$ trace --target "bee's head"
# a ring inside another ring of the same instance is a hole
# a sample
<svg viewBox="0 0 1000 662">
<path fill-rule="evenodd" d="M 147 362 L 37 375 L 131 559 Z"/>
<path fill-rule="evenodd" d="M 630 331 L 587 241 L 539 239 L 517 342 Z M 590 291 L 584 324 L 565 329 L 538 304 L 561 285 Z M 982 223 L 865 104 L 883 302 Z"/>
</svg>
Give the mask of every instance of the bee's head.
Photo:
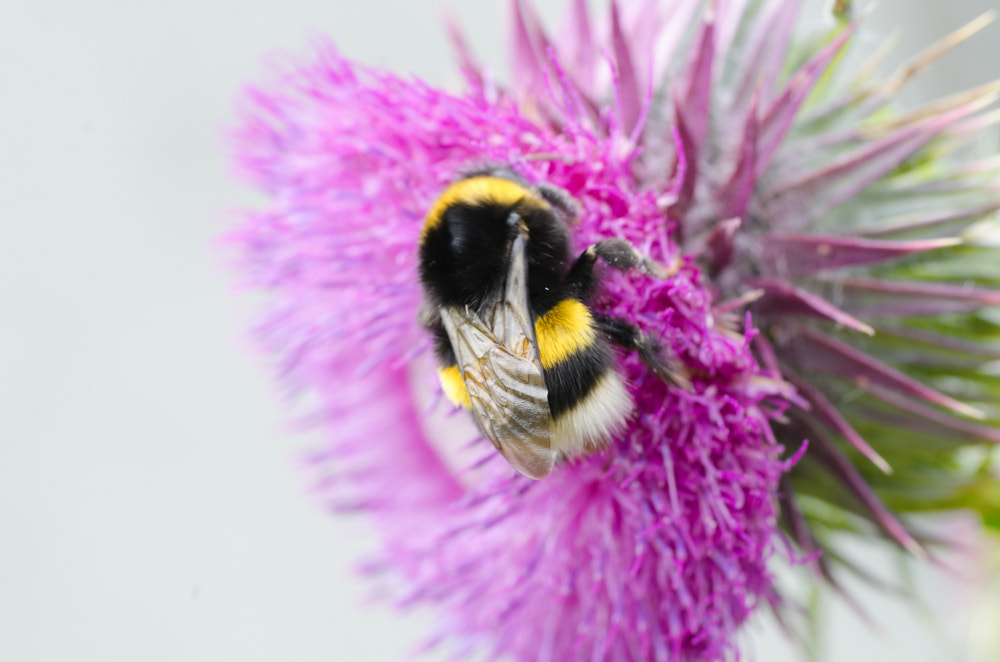
<svg viewBox="0 0 1000 662">
<path fill-rule="evenodd" d="M 466 306 L 477 309 L 501 296 L 504 280 L 508 270 L 511 245 L 518 232 L 527 232 L 529 270 L 541 265 L 543 269 L 561 271 L 568 246 L 568 230 L 546 197 L 516 181 L 494 175 L 480 175 L 461 180 L 447 189 L 432 208 L 425 221 L 420 244 L 420 277 L 430 300 L 437 305 Z"/>
<path fill-rule="evenodd" d="M 499 295 L 507 270 L 510 247 L 518 231 L 517 222 L 520 216 L 512 207 L 490 201 L 480 201 L 472 204 L 457 202 L 444 209 L 439 222 L 426 231 L 420 246 L 420 276 L 425 288 L 438 305 L 445 305 L 479 307 L 486 301 L 495 300 Z"/>
</svg>

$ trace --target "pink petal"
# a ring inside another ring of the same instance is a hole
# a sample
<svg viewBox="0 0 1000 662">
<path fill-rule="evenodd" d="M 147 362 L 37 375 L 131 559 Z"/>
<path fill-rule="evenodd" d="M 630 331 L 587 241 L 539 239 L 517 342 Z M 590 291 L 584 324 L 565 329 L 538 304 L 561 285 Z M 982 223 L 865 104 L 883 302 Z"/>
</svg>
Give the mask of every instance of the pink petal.
<svg viewBox="0 0 1000 662">
<path fill-rule="evenodd" d="M 705 252 L 710 260 L 712 273 L 717 274 L 729 265 L 734 253 L 734 246 L 733 242 L 742 224 L 742 220 L 737 217 L 719 222 L 708 237 Z"/>
<path fill-rule="evenodd" d="M 771 343 L 765 338 L 763 334 L 757 334 L 752 341 L 754 351 L 757 354 L 764 366 L 772 375 L 780 377 L 782 373 L 776 351 Z"/>
<path fill-rule="evenodd" d="M 718 0 L 718 19 L 717 52 L 722 61 L 727 61 L 727 55 L 744 20 L 744 15 L 750 0 Z"/>
<path fill-rule="evenodd" d="M 886 474 L 891 474 L 892 470 L 890 466 L 861 436 L 840 413 L 838 409 L 830 402 L 823 393 L 806 382 L 799 379 L 790 379 L 799 393 L 813 407 L 809 412 L 821 422 L 840 434 L 855 448 Z"/>
<path fill-rule="evenodd" d="M 628 40 L 623 32 L 617 0 L 613 0 L 611 4 L 612 41 L 615 65 L 617 96 L 622 125 L 621 130 L 624 135 L 630 136 L 638 123 L 643 104 L 643 96 L 640 91 L 640 87 L 629 46 Z"/>
<path fill-rule="evenodd" d="M 792 180 L 776 184 L 769 198 L 762 202 L 765 214 L 777 228 L 788 229 L 803 228 L 882 178 L 949 125 L 977 109 L 974 103 L 920 124 L 897 130 L 885 137 Z"/>
<path fill-rule="evenodd" d="M 757 90 L 761 91 L 763 100 L 768 101 L 772 98 L 776 81 L 781 73 L 787 57 L 788 44 L 798 11 L 798 0 L 770 0 L 767 5 L 758 9 L 748 34 L 744 36 L 745 43 L 749 44 L 736 64 L 738 68 L 735 78 L 739 82 L 732 99 L 731 110 L 739 116 Z"/>
<path fill-rule="evenodd" d="M 895 424 L 909 427 L 918 431 L 935 433 L 948 438 L 954 438 L 956 432 L 962 438 L 972 441 L 987 441 L 1000 444 L 1000 428 L 958 418 L 911 400 L 902 396 L 897 392 L 870 383 L 864 388 L 875 397 L 902 410 L 910 415 L 919 417 L 922 420 L 915 420 L 909 415 Z"/>
<path fill-rule="evenodd" d="M 748 284 L 752 287 L 762 289 L 765 294 L 753 304 L 753 310 L 761 315 L 771 317 L 779 317 L 787 315 L 804 315 L 823 318 L 869 335 L 875 334 L 871 327 L 839 309 L 823 298 L 796 287 L 786 281 L 775 279 L 752 279 Z"/>
<path fill-rule="evenodd" d="M 925 551 L 881 501 L 854 465 L 837 446 L 833 441 L 817 430 L 813 430 L 817 433 L 810 448 L 812 458 L 820 463 L 832 473 L 850 493 L 854 495 L 864 506 L 880 527 L 903 547 L 918 557 L 927 557 Z"/>
<path fill-rule="evenodd" d="M 974 219 L 985 216 L 1000 209 L 1000 200 L 983 205 L 972 207 L 967 206 L 943 210 L 936 210 L 929 212 L 922 212 L 912 216 L 890 219 L 864 232 L 865 236 L 876 236 L 929 229 L 963 219 Z"/>
<path fill-rule="evenodd" d="M 560 41 L 562 60 L 572 67 L 572 77 L 586 95 L 594 94 L 596 83 L 596 68 L 598 61 L 598 50 L 589 13 L 587 0 L 573 0 L 567 13 L 567 23 L 563 30 L 564 38 Z"/>
<path fill-rule="evenodd" d="M 513 59 L 512 70 L 518 73 L 513 80 L 513 84 L 520 92 L 537 100 L 546 99 L 548 89 L 548 80 L 544 46 L 539 40 L 541 30 L 536 17 L 530 7 L 524 7 L 524 0 L 514 0 L 512 4 L 513 15 L 512 44 L 511 50 Z"/>
<path fill-rule="evenodd" d="M 696 155 L 700 152 L 708 131 L 712 90 L 712 72 L 714 53 L 714 24 L 712 16 L 706 16 L 698 35 L 693 57 L 686 70 L 685 79 L 685 87 L 679 99 L 675 97 L 678 113 L 685 124 Z M 697 163 L 696 159 L 689 153 L 690 163 Z"/>
<path fill-rule="evenodd" d="M 840 32 L 836 38 L 815 54 L 791 78 L 783 92 L 765 112 L 761 124 L 761 138 L 760 153 L 757 165 L 758 177 L 765 172 L 778 148 L 791 127 L 801 105 L 834 58 L 859 25 L 856 21 Z"/>
<path fill-rule="evenodd" d="M 658 0 L 634 0 L 630 2 L 619 1 L 620 16 L 632 57 L 637 80 L 642 81 L 640 88 L 646 87 L 645 82 L 652 80 L 655 75 L 654 63 L 657 50 L 660 46 L 660 40 L 665 28 L 663 9 L 666 4 Z"/>
<path fill-rule="evenodd" d="M 761 265 L 764 272 L 790 278 L 810 274 L 824 270 L 864 264 L 871 264 L 904 256 L 910 254 L 961 244 L 962 240 L 958 238 L 929 239 L 908 241 L 887 241 L 826 235 L 773 233 L 768 235 L 761 248 Z"/>
<path fill-rule="evenodd" d="M 929 345 L 935 349 L 942 349 L 995 359 L 1000 359 L 1000 347 L 978 343 L 950 335 L 931 332 L 911 327 L 878 326 L 879 337 L 889 335 Z"/>
<path fill-rule="evenodd" d="M 794 356 L 798 365 L 804 370 L 820 371 L 838 376 L 864 387 L 872 383 L 889 388 L 952 410 L 963 415 L 975 418 L 982 418 L 982 414 L 971 406 L 936 391 L 865 353 L 827 335 L 806 327 L 801 327 L 785 346 Z"/>
<path fill-rule="evenodd" d="M 758 138 L 757 97 L 755 96 L 748 113 L 742 139 L 732 174 L 715 195 L 718 207 L 718 215 L 723 218 L 744 216 L 749 202 L 756 186 L 755 168 L 757 156 Z"/>
<path fill-rule="evenodd" d="M 695 189 L 698 177 L 698 166 L 699 146 L 696 142 L 688 126 L 685 115 L 675 101 L 675 121 L 674 134 L 675 140 L 678 145 L 678 168 L 675 174 L 674 191 L 675 199 L 667 211 L 672 218 L 680 218 L 684 216 L 693 201 Z"/>
<path fill-rule="evenodd" d="M 664 3 L 667 5 L 665 15 L 661 24 L 663 28 L 658 38 L 654 56 L 653 79 L 659 81 L 665 77 L 669 69 L 673 64 L 673 58 L 676 51 L 689 31 L 697 11 L 702 4 L 702 0 L 677 0 L 670 3 Z"/>
<path fill-rule="evenodd" d="M 991 305 L 1000 305 L 1000 291 L 969 285 L 959 285 L 937 282 L 903 281 L 890 281 L 868 278 L 851 277 L 836 279 L 818 279 L 822 282 L 828 282 L 839 288 L 846 295 L 842 307 L 851 311 L 865 311 L 878 316 L 933 314 L 965 310 Z"/>
<path fill-rule="evenodd" d="M 449 14 L 446 18 L 446 29 L 453 48 L 457 55 L 461 71 L 470 85 L 476 92 L 481 94 L 484 90 L 484 81 L 480 67 L 475 61 L 462 32 L 453 16 Z"/>
</svg>

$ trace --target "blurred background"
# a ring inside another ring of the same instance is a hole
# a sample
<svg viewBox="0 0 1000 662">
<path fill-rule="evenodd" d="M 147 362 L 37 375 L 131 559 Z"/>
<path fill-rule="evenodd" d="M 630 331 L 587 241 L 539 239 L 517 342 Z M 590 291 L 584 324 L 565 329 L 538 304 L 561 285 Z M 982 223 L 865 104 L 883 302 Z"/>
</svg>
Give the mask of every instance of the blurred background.
<svg viewBox="0 0 1000 662">
<path fill-rule="evenodd" d="M 47 3 L 7 3 L 0 26 L 0 201 L 3 213 L 0 261 L 0 660 L 153 661 L 402 660 L 412 650 L 434 614 L 401 615 L 366 601 L 366 587 L 352 567 L 375 543 L 364 519 L 329 518 L 307 495 L 308 478 L 299 462 L 310 435 L 290 432 L 266 359 L 254 353 L 246 337 L 255 297 L 237 292 L 216 239 L 236 222 L 238 209 L 261 202 L 232 178 L 224 130 L 236 122 L 232 104 L 244 84 L 264 79 L 267 57 L 276 53 L 309 54 L 311 38 L 324 34 L 352 58 L 455 88 L 458 79 L 442 26 L 443 3 L 420 0 L 341 0 L 120 2 L 55 0 Z M 1000 623 L 996 575 L 989 604 L 988 574 L 961 558 L 956 572 L 903 567 L 881 550 L 858 547 L 855 553 L 895 577 L 906 574 L 926 603 L 918 608 L 882 595 L 859 581 L 851 584 L 880 625 L 867 628 L 842 600 L 824 602 L 823 660 L 994 661 L 976 648 L 976 623 Z M 997 0 L 881 0 L 863 38 L 874 49 L 895 26 L 903 30 L 894 63 L 995 6 Z M 903 97 L 908 104 L 979 84 L 1000 75 L 1000 27 L 994 25 L 913 82 Z M 505 0 L 452 3 L 480 58 L 505 76 Z M 765 617 L 748 630 L 749 658 L 781 662 L 801 659 Z M 564 2 L 538 2 L 542 15 L 554 20 Z M 818 21 L 824 2 L 805 2 L 802 14 Z"/>
</svg>

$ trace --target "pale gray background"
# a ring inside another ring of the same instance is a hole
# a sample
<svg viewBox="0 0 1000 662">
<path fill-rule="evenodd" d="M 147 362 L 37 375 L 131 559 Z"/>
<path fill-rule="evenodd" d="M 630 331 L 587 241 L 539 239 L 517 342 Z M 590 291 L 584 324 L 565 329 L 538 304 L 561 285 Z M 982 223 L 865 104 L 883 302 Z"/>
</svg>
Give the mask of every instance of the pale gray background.
<svg viewBox="0 0 1000 662">
<path fill-rule="evenodd" d="M 6 3 L 0 19 L 0 204 L 3 216 L 0 270 L 0 660 L 307 661 L 403 659 L 433 615 L 403 617 L 363 604 L 365 586 L 352 576 L 352 564 L 372 542 L 364 522 L 329 518 L 308 499 L 296 455 L 311 439 L 288 433 L 264 360 L 251 354 L 243 337 L 250 303 L 235 296 L 212 240 L 231 224 L 230 210 L 255 198 L 232 183 L 222 129 L 233 122 L 232 101 L 243 83 L 261 78 L 263 56 L 281 50 L 305 54 L 311 34 L 328 34 L 347 55 L 445 84 L 456 80 L 439 18 L 440 3 L 409 0 L 246 2 L 64 0 L 46 3 Z M 868 604 L 883 621 L 881 636 L 866 629 L 839 603 L 832 608 L 827 660 L 931 662 L 962 659 L 952 622 L 939 628 L 910 608 L 874 596 Z M 994 0 L 929 1 L 883 0 L 871 25 L 882 29 L 900 22 L 906 30 L 899 52 L 907 54 L 998 3 Z M 954 90 L 1000 75 L 999 27 L 945 60 L 911 95 Z M 503 65 L 502 1 L 465 3 L 458 8 L 483 60 Z M 947 617 L 954 616 L 952 590 L 937 573 L 920 574 L 921 589 Z M 786 643 L 767 629 L 756 636 L 760 660 L 793 660 Z M 551 17 L 561 2 L 545 2 L 544 13 Z"/>
</svg>

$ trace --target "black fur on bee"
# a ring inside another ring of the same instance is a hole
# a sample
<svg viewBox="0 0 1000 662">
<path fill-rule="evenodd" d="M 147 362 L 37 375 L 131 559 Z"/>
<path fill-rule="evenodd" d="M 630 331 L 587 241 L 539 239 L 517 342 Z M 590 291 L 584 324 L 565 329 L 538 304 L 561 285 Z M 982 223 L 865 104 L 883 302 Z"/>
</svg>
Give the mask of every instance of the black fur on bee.
<svg viewBox="0 0 1000 662">
<path fill-rule="evenodd" d="M 472 411 L 481 430 L 517 470 L 532 478 L 545 477 L 559 459 L 597 450 L 625 426 L 634 405 L 617 368 L 610 341 L 638 352 L 657 376 L 671 383 L 686 386 L 686 378 L 656 344 L 627 320 L 593 313 L 588 305 L 599 283 L 594 270 L 598 259 L 619 270 L 638 269 L 653 276 L 666 277 L 669 273 L 623 239 L 608 239 L 594 244 L 573 258 L 569 228 L 577 218 L 579 204 L 563 190 L 548 185 L 532 186 L 506 169 L 491 169 L 473 173 L 448 187 L 426 215 L 419 242 L 419 273 L 426 299 L 422 322 L 434 333 L 441 383 L 448 398 Z"/>
</svg>

